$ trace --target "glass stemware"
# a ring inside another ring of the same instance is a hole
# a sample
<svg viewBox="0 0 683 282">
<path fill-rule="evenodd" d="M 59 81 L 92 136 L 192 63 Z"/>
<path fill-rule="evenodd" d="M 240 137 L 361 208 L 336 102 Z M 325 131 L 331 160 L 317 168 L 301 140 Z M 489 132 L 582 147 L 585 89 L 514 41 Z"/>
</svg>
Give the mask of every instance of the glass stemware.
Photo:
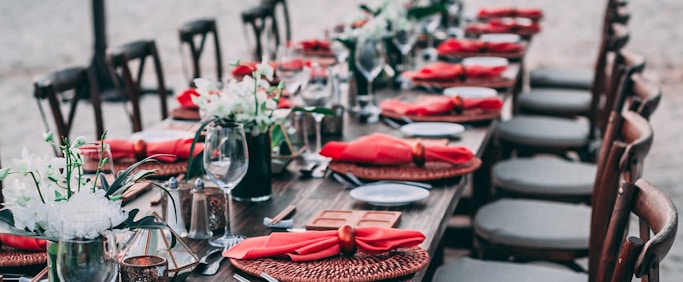
<svg viewBox="0 0 683 282">
<path fill-rule="evenodd" d="M 418 32 L 415 27 L 416 25 L 411 22 L 406 20 L 400 23 L 400 25 L 393 35 L 392 41 L 399 50 L 402 56 L 402 70 L 404 71 L 409 70 L 412 65 L 411 63 L 409 54 L 417 40 Z"/>
<path fill-rule="evenodd" d="M 306 89 L 302 91 L 301 95 L 305 108 L 311 110 L 317 107 L 328 107 L 333 93 L 331 87 L 330 89 L 329 74 L 327 68 L 316 66 L 311 67 L 311 79 L 310 79 Z M 324 117 L 324 115 L 320 113 L 310 113 L 315 122 L 316 146 L 315 152 L 309 151 L 304 156 L 305 160 L 322 161 L 328 159 L 319 154 L 321 147 L 321 123 Z M 306 147 L 310 149 L 310 145 Z"/>
<path fill-rule="evenodd" d="M 223 235 L 215 237 L 209 240 L 209 244 L 227 249 L 244 240 L 243 236 L 235 235 L 230 232 L 230 191 L 243 179 L 247 172 L 248 164 L 248 153 L 246 139 L 243 125 L 239 123 L 227 122 L 225 123 L 209 125 L 206 133 L 203 161 L 207 176 L 223 190 L 226 204 L 225 211 L 225 216 L 226 222 Z"/>
<path fill-rule="evenodd" d="M 79 154 L 81 158 L 83 171 L 83 177 L 89 181 L 94 181 L 94 187 L 100 187 L 100 180 L 93 178 L 104 176 L 109 182 L 115 175 L 115 168 L 113 160 L 112 153 L 108 144 L 92 143 L 87 143 L 80 147 L 79 148 Z"/>
<path fill-rule="evenodd" d="M 367 95 L 358 95 L 357 98 L 360 108 L 359 113 L 361 120 L 370 123 L 374 123 L 379 121 L 380 110 L 377 106 L 372 89 L 372 84 L 374 80 L 381 72 L 385 64 L 383 45 L 382 39 L 373 37 L 371 34 L 358 37 L 355 53 L 355 66 L 363 75 L 367 81 Z"/>
<path fill-rule="evenodd" d="M 425 56 L 429 61 L 433 61 L 437 59 L 438 54 L 436 48 L 434 48 L 434 38 L 433 34 L 436 32 L 440 25 L 441 21 L 441 13 L 437 13 L 427 17 L 422 20 L 423 29 L 426 35 L 426 43 L 427 47 L 423 51 Z"/>
<path fill-rule="evenodd" d="M 62 237 L 57 244 L 57 254 L 56 259 L 57 275 L 60 281 L 70 282 L 73 281 L 86 281 L 109 282 L 117 281 L 119 267 L 117 256 L 116 236 L 112 230 L 111 222 L 108 217 L 83 215 L 84 214 L 76 214 L 68 217 L 62 223 Z M 73 238 L 64 235 L 72 235 L 73 231 L 78 231 L 94 227 L 92 226 L 102 227 L 106 230 L 101 235 L 93 239 Z"/>
<path fill-rule="evenodd" d="M 291 45 L 283 45 L 278 47 L 276 55 L 275 70 L 278 78 L 284 81 L 286 90 L 291 97 L 295 98 L 298 90 L 303 89 L 308 78 L 308 74 L 305 70 L 304 57 L 304 50 L 302 46 L 297 44 Z"/>
</svg>

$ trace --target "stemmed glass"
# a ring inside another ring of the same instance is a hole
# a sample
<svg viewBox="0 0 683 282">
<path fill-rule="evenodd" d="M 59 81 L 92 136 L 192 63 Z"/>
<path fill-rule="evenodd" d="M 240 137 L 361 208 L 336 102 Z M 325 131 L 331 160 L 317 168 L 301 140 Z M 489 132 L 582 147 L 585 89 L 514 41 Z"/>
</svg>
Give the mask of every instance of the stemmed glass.
<svg viewBox="0 0 683 282">
<path fill-rule="evenodd" d="M 437 51 L 434 47 L 434 39 L 433 35 L 436 31 L 440 25 L 441 21 L 441 13 L 437 13 L 432 15 L 431 15 L 422 20 L 423 29 L 426 34 L 427 48 L 422 52 L 428 57 L 430 61 L 436 60 L 438 55 Z"/>
<path fill-rule="evenodd" d="M 247 172 L 248 164 L 248 153 L 245 133 L 243 124 L 231 122 L 224 122 L 219 124 L 213 124 L 208 126 L 205 141 L 203 158 L 203 162 L 207 176 L 223 190 L 225 199 L 225 216 L 226 222 L 223 235 L 212 238 L 208 241 L 210 245 L 228 249 L 245 239 L 245 237 L 233 234 L 230 230 L 230 191 L 243 179 Z"/>
<path fill-rule="evenodd" d="M 91 214 L 73 214 L 62 221 L 61 239 L 60 237 L 57 247 L 56 265 L 57 269 L 56 273 L 60 281 L 70 282 L 73 281 L 86 281 L 109 282 L 117 281 L 119 266 L 117 259 L 116 237 L 113 231 L 111 222 L 107 216 L 94 216 Z M 65 235 L 89 229 L 97 229 L 102 227 L 101 235 L 93 239 L 73 238 Z"/>
<path fill-rule="evenodd" d="M 307 110 L 311 110 L 317 107 L 328 107 L 333 93 L 329 86 L 329 73 L 326 68 L 319 66 L 313 66 L 311 69 L 311 78 L 308 83 L 307 88 L 300 94 Z M 321 147 L 321 123 L 324 117 L 324 114 L 312 112 L 311 115 L 315 121 L 316 139 L 316 148 L 315 152 L 309 151 L 304 157 L 306 160 L 323 161 L 327 159 L 319 154 Z M 310 145 L 306 147 L 310 149 Z"/>
<path fill-rule="evenodd" d="M 400 25 L 393 35 L 392 41 L 399 50 L 402 56 L 402 70 L 404 71 L 408 70 L 411 66 L 409 54 L 417 40 L 418 35 L 418 31 L 415 29 L 416 25 L 411 22 L 406 20 L 400 23 Z"/>
<path fill-rule="evenodd" d="M 275 70 L 278 78 L 284 81 L 287 92 L 292 97 L 294 97 L 300 87 L 302 90 L 308 78 L 308 73 L 306 73 L 304 65 L 304 50 L 302 46 L 298 44 L 291 45 L 282 45 L 278 47 L 276 55 Z"/>
<path fill-rule="evenodd" d="M 382 39 L 373 37 L 372 35 L 360 35 L 358 39 L 355 52 L 355 66 L 363 75 L 367 81 L 367 95 L 358 95 L 357 99 L 360 106 L 359 115 L 362 121 L 370 123 L 374 123 L 379 121 L 379 116 L 380 110 L 377 106 L 372 89 L 372 82 L 381 72 L 385 64 L 383 45 Z"/>
<path fill-rule="evenodd" d="M 80 147 L 79 148 L 79 154 L 81 158 L 84 179 L 88 179 L 88 181 L 93 181 L 93 186 L 100 187 L 100 179 L 93 179 L 97 176 L 98 177 L 104 176 L 109 182 L 115 175 L 115 168 L 111 150 L 108 144 L 94 143 L 87 143 Z"/>
</svg>

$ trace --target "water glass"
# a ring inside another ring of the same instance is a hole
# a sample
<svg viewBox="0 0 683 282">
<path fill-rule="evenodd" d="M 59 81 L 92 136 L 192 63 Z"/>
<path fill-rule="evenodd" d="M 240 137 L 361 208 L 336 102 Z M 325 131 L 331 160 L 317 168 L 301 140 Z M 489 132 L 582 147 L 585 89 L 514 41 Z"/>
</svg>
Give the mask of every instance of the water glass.
<svg viewBox="0 0 683 282">
<path fill-rule="evenodd" d="M 385 59 L 384 55 L 383 42 L 381 38 L 376 38 L 371 35 L 358 36 L 355 52 L 355 65 L 358 71 L 360 71 L 366 79 L 368 84 L 367 87 L 368 93 L 365 95 L 357 95 L 357 100 L 359 104 L 360 108 L 358 112 L 362 122 L 374 123 L 379 121 L 380 109 L 376 106 L 376 102 L 373 94 L 372 85 L 373 81 L 381 72 L 385 64 Z"/>
<path fill-rule="evenodd" d="M 290 96 L 295 97 L 295 95 L 299 89 L 305 87 L 305 84 L 308 78 L 308 75 L 305 70 L 304 57 L 304 50 L 302 46 L 297 44 L 291 45 L 282 45 L 277 48 L 275 64 L 275 70 L 277 77 L 285 82 L 285 88 Z"/>
<path fill-rule="evenodd" d="M 57 244 L 56 266 L 59 279 L 66 282 L 79 281 L 112 282 L 118 280 L 119 267 L 117 256 L 117 252 L 116 237 L 112 230 L 112 224 L 108 217 L 95 213 L 93 214 L 77 214 L 65 215 L 64 219 L 61 224 L 61 228 L 60 232 L 61 236 Z M 85 230 L 98 230 L 99 234 L 93 239 L 73 235 Z"/>
<path fill-rule="evenodd" d="M 330 74 L 327 68 L 319 66 L 312 66 L 311 71 L 312 75 L 306 88 L 301 95 L 305 108 L 309 110 L 312 110 L 316 108 L 329 108 L 330 101 L 333 96 L 333 92 L 329 78 Z M 321 122 L 325 116 L 322 114 L 313 112 L 311 115 L 315 122 L 316 144 L 315 151 L 310 150 L 311 146 L 307 143 L 306 145 L 309 149 L 303 157 L 307 160 L 318 161 L 324 161 L 328 159 L 319 154 L 321 147 Z M 303 140 L 307 141 L 308 137 Z M 303 135 L 307 137 L 307 134 Z"/>
<path fill-rule="evenodd" d="M 100 187 L 101 176 L 105 176 L 109 182 L 116 174 L 111 150 L 108 144 L 100 143 L 87 143 L 80 147 L 79 148 L 79 153 L 82 163 L 83 177 L 89 181 L 94 181 L 94 186 Z"/>
</svg>

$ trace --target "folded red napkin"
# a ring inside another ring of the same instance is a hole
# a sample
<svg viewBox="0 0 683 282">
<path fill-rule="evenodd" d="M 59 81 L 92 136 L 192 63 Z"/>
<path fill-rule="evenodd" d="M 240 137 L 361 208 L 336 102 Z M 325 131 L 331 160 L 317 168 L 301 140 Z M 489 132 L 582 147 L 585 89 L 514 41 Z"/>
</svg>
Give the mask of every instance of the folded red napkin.
<svg viewBox="0 0 683 282">
<path fill-rule="evenodd" d="M 9 246 L 10 247 L 23 250 L 44 251 L 46 250 L 46 241 L 41 239 L 37 239 L 29 237 L 20 236 L 9 234 L 0 234 L 0 241 L 1 245 Z"/>
<path fill-rule="evenodd" d="M 199 107 L 192 100 L 192 96 L 196 96 L 197 97 L 201 95 L 195 90 L 197 89 L 194 88 L 188 88 L 180 93 L 176 98 L 181 107 L 191 109 L 198 109 Z"/>
<path fill-rule="evenodd" d="M 170 163 L 189 158 L 191 144 L 193 139 L 189 138 L 185 139 L 178 139 L 154 142 L 140 142 L 142 140 L 132 141 L 121 139 L 108 139 L 103 141 L 110 146 L 110 147 L 114 160 L 120 159 L 133 158 L 140 159 L 140 156 L 145 157 L 160 154 L 169 154 L 162 156 L 157 156 L 155 159 L 162 162 Z M 202 152 L 203 148 L 203 144 L 199 143 L 195 143 L 194 156 Z"/>
<path fill-rule="evenodd" d="M 402 75 L 410 79 L 425 81 L 443 81 L 464 80 L 469 77 L 482 78 L 491 78 L 500 76 L 507 68 L 507 66 L 496 66 L 492 67 L 486 66 L 472 65 L 466 67 L 460 64 L 452 64 L 444 62 L 437 62 L 426 66 L 417 71 L 405 71 Z"/>
<path fill-rule="evenodd" d="M 251 259 L 267 257 L 288 257 L 295 262 L 312 261 L 338 255 L 341 251 L 339 233 L 336 229 L 328 231 L 309 231 L 297 233 L 273 232 L 270 236 L 265 236 L 248 238 L 227 251 L 223 252 L 224 257 L 239 259 Z M 367 253 L 381 253 L 392 249 L 412 247 L 417 245 L 424 241 L 425 237 L 420 231 L 377 227 L 355 227 L 355 243 L 359 251 Z"/>
<path fill-rule="evenodd" d="M 321 150 L 320 154 L 324 156 L 329 157 L 336 161 L 362 163 L 380 165 L 394 165 L 409 164 L 414 161 L 413 147 L 400 139 L 383 134 L 375 133 L 357 139 L 349 143 L 332 141 L 327 143 Z M 462 163 L 470 161 L 474 155 L 468 148 L 460 146 L 425 146 L 424 157 L 425 162 L 434 161 L 457 163 Z"/>
<path fill-rule="evenodd" d="M 526 8 L 504 7 L 490 7 L 486 8 L 481 8 L 478 13 L 479 18 L 505 17 L 519 17 L 533 19 L 539 19 L 543 17 L 543 13 L 540 9 L 532 8 Z"/>
<path fill-rule="evenodd" d="M 322 51 L 331 52 L 330 46 L 329 42 L 325 40 L 311 39 L 309 40 L 303 40 L 298 42 L 304 49 L 306 51 Z"/>
<path fill-rule="evenodd" d="M 534 34 L 540 32 L 540 26 L 537 22 L 526 23 L 522 23 L 518 21 L 510 20 L 495 19 L 491 19 L 488 23 L 474 23 L 469 25 L 466 29 L 466 33 L 507 33 L 512 32 L 529 33 Z"/>
<path fill-rule="evenodd" d="M 457 96 L 453 97 L 430 95 L 429 97 L 423 98 L 413 102 L 406 102 L 396 99 L 390 99 L 380 102 L 379 106 L 381 109 L 398 113 L 402 115 L 441 115 L 448 114 L 454 111 L 472 109 L 495 110 L 502 108 L 503 104 L 502 100 L 498 97 L 476 98 L 462 98 Z"/>
<path fill-rule="evenodd" d="M 465 39 L 449 39 L 444 41 L 437 46 L 437 50 L 440 55 L 447 55 L 459 52 L 481 52 L 504 53 L 510 53 L 522 51 L 525 47 L 520 44 L 512 42 L 487 42 L 479 40 Z"/>
</svg>

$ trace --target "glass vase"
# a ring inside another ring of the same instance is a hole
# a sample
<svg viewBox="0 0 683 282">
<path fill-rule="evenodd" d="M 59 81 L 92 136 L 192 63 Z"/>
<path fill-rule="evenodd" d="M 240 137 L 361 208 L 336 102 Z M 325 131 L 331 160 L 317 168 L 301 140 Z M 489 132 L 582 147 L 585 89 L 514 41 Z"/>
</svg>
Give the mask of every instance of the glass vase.
<svg viewBox="0 0 683 282">
<path fill-rule="evenodd" d="M 272 193 L 271 140 L 269 133 L 265 133 L 254 135 L 250 133 L 246 133 L 247 144 L 249 156 L 249 164 L 247 172 L 245 176 L 242 180 L 231 192 L 233 199 L 242 202 L 262 202 L 270 199 Z"/>
</svg>

